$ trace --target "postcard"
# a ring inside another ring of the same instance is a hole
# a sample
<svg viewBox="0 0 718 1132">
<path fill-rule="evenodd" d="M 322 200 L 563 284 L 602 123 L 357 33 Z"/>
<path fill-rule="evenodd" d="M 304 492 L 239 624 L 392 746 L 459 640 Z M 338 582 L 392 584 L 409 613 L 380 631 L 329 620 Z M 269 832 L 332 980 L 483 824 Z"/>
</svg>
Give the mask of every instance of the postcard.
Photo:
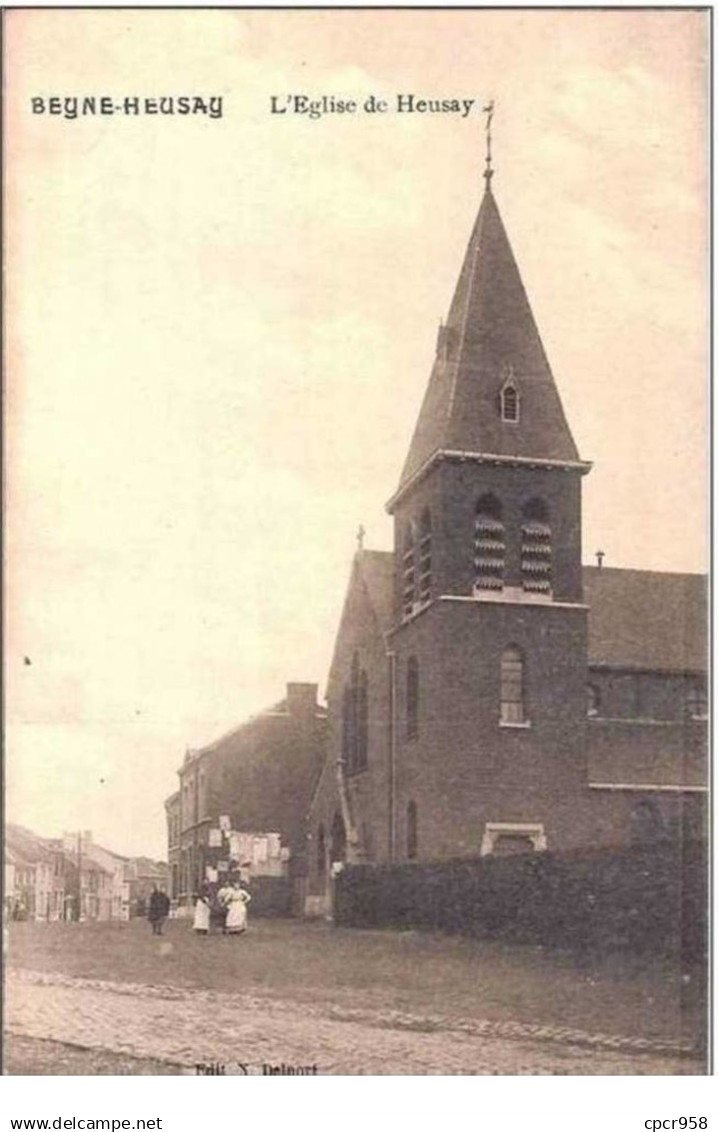
<svg viewBox="0 0 718 1132">
<path fill-rule="evenodd" d="M 11 1076 L 369 1077 L 701 1077 L 707 1073 L 708 861 L 707 670 L 710 13 L 705 9 L 25 9 L 6 11 L 6 572 L 5 1073 Z"/>
</svg>

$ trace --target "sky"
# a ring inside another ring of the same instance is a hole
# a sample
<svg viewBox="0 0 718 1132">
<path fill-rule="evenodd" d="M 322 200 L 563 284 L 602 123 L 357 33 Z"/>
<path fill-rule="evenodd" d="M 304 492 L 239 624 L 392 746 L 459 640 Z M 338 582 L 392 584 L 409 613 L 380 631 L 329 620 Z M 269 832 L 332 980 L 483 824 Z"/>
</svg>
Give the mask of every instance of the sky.
<svg viewBox="0 0 718 1132">
<path fill-rule="evenodd" d="M 493 97 L 493 187 L 580 454 L 595 466 L 584 482 L 584 561 L 602 548 L 606 565 L 695 572 L 707 568 L 708 226 L 708 13 L 688 10 L 348 11 L 24 10 L 6 13 L 6 734 L 7 817 L 49 837 L 79 827 L 119 853 L 166 855 L 163 799 L 173 791 L 186 747 L 202 746 L 284 696 L 286 681 L 314 681 L 323 692 L 359 524 L 370 548 L 389 549 L 393 532 L 383 506 L 395 490 L 430 370 L 439 321 L 447 312 L 483 186 L 484 104 Z M 65 118 L 32 112 L 32 99 L 54 96 L 222 96 L 223 117 L 151 115 Z M 300 94 L 358 100 L 356 114 L 273 114 L 270 108 Z M 396 113 L 396 96 L 475 100 L 469 114 Z M 386 114 L 364 112 L 370 94 L 388 102 Z"/>
</svg>

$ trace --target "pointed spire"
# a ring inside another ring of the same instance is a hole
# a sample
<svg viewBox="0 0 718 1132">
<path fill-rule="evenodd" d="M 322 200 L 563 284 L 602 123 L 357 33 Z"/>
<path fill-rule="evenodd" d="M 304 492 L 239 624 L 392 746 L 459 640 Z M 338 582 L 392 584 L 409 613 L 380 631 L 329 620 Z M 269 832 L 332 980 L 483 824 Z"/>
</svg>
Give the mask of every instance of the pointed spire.
<svg viewBox="0 0 718 1132">
<path fill-rule="evenodd" d="M 399 485 L 399 491 L 439 453 L 571 464 L 580 461 L 520 275 L 490 186 L 492 173 L 490 135 L 487 131 L 486 186 L 445 325 L 440 328 L 437 354 Z M 493 111 L 492 102 L 486 109 L 488 129 Z"/>
</svg>

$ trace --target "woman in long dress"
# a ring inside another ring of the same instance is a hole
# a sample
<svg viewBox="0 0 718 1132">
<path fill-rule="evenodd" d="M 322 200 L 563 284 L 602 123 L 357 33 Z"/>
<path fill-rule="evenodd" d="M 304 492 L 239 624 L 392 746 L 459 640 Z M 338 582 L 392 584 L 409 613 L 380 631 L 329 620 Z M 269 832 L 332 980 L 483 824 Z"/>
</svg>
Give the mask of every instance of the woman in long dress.
<svg viewBox="0 0 718 1132">
<path fill-rule="evenodd" d="M 219 894 L 219 899 L 227 906 L 226 934 L 240 934 L 246 930 L 247 924 L 247 905 L 251 900 L 251 896 L 241 885 L 240 881 L 234 881 L 222 889 Z"/>
<path fill-rule="evenodd" d="M 210 912 L 211 894 L 207 888 L 203 887 L 196 899 L 194 914 L 193 929 L 197 934 L 209 935 L 210 925 Z"/>
</svg>

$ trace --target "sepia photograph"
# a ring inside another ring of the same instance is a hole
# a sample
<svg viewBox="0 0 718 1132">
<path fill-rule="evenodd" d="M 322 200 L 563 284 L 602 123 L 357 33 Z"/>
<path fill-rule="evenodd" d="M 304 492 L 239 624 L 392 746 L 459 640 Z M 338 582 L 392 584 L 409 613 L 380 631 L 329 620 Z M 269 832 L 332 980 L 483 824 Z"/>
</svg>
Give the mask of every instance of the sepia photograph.
<svg viewBox="0 0 718 1132">
<path fill-rule="evenodd" d="M 711 10 L 706 8 L 310 9 L 15 8 L 4 12 L 5 400 L 4 1076 L 241 1077 L 430 1076 L 700 1077 L 711 1074 L 709 957 L 710 139 Z M 132 1127 L 164 1128 L 148 1115 Z"/>
</svg>

